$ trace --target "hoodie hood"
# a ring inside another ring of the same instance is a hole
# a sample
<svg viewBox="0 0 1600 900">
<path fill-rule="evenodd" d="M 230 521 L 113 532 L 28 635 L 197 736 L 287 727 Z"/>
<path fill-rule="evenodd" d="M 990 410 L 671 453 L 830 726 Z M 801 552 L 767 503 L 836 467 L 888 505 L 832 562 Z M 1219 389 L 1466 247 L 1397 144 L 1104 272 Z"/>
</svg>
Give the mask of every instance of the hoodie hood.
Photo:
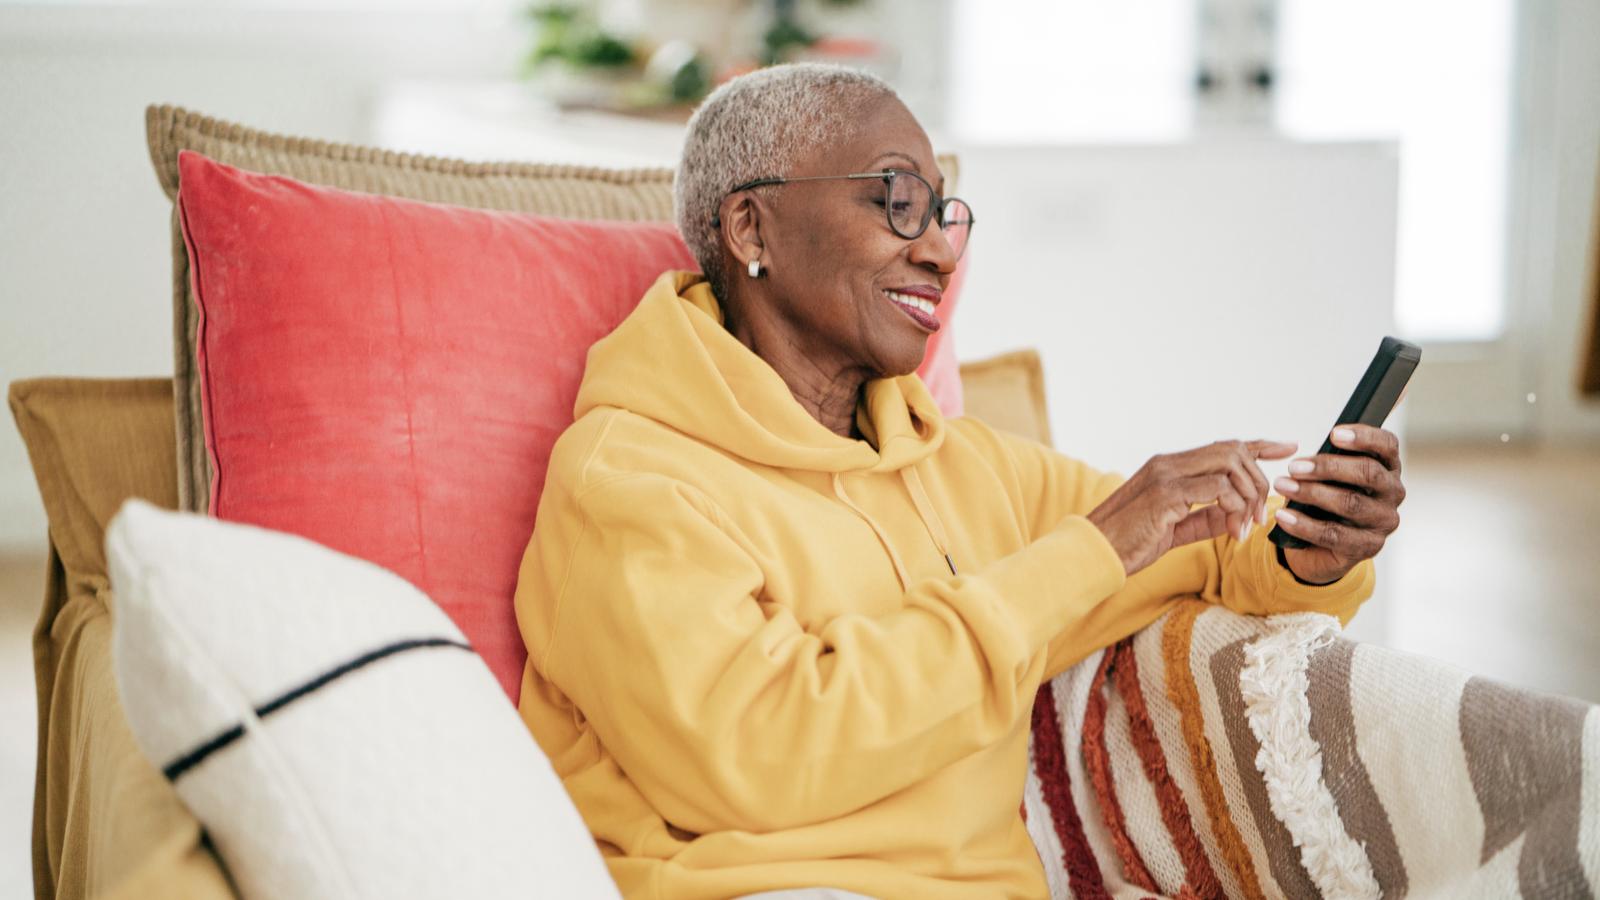
<svg viewBox="0 0 1600 900">
<path fill-rule="evenodd" d="M 909 467 L 938 450 L 944 440 L 944 422 L 930 394 L 916 375 L 869 380 L 856 410 L 857 426 L 867 440 L 851 440 L 828 430 L 800 405 L 776 371 L 725 329 L 721 309 L 702 274 L 669 271 L 658 278 L 635 309 L 611 334 L 592 345 L 575 406 L 575 418 L 599 407 L 616 407 L 651 419 L 754 463 L 783 469 L 831 472 L 894 471 Z"/>
</svg>

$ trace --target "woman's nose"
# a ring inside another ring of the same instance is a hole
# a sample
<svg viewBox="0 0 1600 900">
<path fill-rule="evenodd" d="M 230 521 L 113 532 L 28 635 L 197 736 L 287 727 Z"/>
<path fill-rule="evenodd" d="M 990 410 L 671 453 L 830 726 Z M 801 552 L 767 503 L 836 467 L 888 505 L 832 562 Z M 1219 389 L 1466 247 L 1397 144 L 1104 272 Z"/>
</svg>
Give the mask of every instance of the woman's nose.
<svg viewBox="0 0 1600 900">
<path fill-rule="evenodd" d="M 930 266 L 940 273 L 947 275 L 954 272 L 958 258 L 943 229 L 935 223 L 930 223 L 928 228 L 915 239 L 911 241 L 909 250 L 911 262 L 918 265 Z"/>
</svg>

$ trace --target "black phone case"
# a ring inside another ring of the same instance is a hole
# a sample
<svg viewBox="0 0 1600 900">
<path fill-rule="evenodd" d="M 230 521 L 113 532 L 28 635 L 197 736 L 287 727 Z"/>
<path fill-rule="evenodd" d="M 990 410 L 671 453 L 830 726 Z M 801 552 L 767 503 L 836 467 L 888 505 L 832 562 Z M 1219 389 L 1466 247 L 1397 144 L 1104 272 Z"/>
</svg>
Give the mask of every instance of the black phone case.
<svg viewBox="0 0 1600 900">
<path fill-rule="evenodd" d="M 1421 358 L 1421 347 L 1390 336 L 1386 336 L 1334 425 L 1357 423 L 1381 427 L 1394 406 Z M 1310 543 L 1288 533 L 1279 525 L 1275 525 L 1267 537 L 1280 548 L 1291 549 L 1309 547 Z M 1314 519 L 1344 522 L 1339 517 L 1320 508 L 1292 500 L 1286 504 L 1286 508 Z M 1317 453 L 1365 456 L 1371 455 L 1337 447 L 1331 443 L 1331 429 Z M 1349 487 L 1337 482 L 1327 482 L 1331 485 Z"/>
</svg>

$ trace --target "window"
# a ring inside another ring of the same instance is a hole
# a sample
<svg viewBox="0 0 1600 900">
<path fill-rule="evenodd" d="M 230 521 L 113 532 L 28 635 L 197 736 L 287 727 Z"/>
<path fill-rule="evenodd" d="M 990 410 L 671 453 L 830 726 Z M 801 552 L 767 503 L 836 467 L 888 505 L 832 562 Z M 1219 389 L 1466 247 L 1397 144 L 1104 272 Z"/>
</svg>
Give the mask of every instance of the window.
<svg viewBox="0 0 1600 900">
<path fill-rule="evenodd" d="M 1390 137 L 1400 140 L 1401 176 L 1396 297 L 1397 326 L 1401 333 L 1417 339 L 1476 340 L 1495 338 L 1504 330 L 1507 161 L 1514 8 L 1511 0 L 1282 0 L 1278 34 L 1277 124 L 1290 137 L 1321 140 Z"/>
</svg>

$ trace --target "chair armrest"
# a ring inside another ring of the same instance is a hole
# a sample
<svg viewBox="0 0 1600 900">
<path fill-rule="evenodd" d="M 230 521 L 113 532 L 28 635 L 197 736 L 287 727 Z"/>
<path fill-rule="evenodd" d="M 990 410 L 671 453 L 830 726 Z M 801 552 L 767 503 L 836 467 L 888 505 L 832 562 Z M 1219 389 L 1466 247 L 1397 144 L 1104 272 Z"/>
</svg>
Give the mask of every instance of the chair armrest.
<svg viewBox="0 0 1600 900">
<path fill-rule="evenodd" d="M 52 604 L 54 615 L 35 632 L 35 668 L 41 695 L 35 804 L 34 869 L 36 898 L 113 896 L 117 897 L 231 898 L 236 895 L 195 819 L 183 805 L 169 783 L 140 753 L 128 728 L 118 696 L 111 663 L 111 623 L 106 589 L 78 593 Z M 51 578 L 51 587 L 60 590 L 61 578 Z"/>
</svg>

